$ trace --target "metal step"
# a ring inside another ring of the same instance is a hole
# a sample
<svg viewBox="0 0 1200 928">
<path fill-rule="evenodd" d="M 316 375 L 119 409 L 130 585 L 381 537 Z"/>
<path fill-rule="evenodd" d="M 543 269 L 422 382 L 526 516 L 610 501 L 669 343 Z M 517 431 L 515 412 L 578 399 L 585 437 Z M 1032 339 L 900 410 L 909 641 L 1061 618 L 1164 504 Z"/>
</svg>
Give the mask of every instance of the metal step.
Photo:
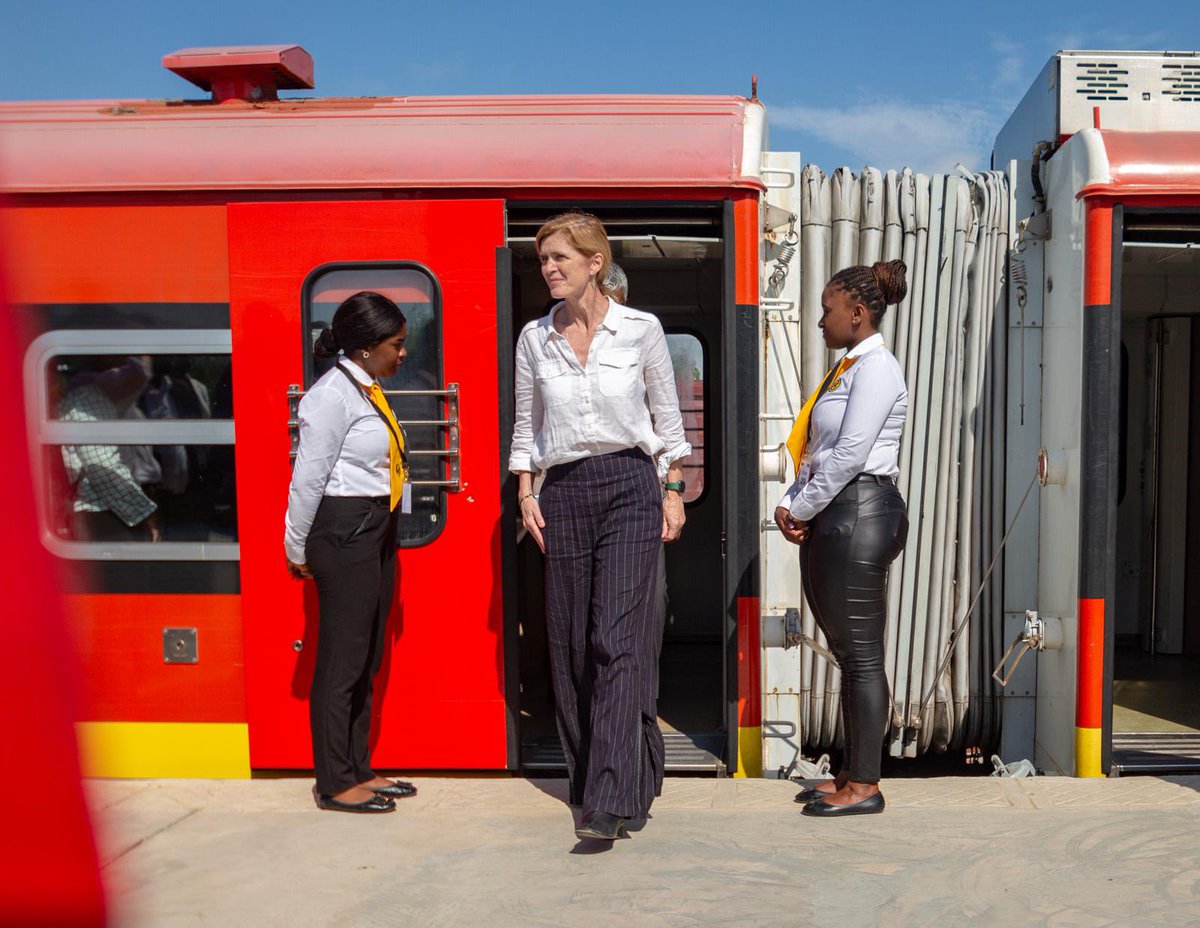
<svg viewBox="0 0 1200 928">
<path fill-rule="evenodd" d="M 669 773 L 707 773 L 724 777 L 727 767 L 722 759 L 725 750 L 726 736 L 724 732 L 692 733 L 664 732 L 665 754 L 665 771 Z M 521 753 L 522 769 L 530 771 L 541 770 L 565 770 L 565 763 L 559 739 L 553 736 L 542 736 L 522 744 Z"/>
<path fill-rule="evenodd" d="M 1113 733 L 1111 776 L 1119 776 L 1124 773 L 1160 773 L 1200 771 L 1200 732 L 1146 733 Z"/>
</svg>

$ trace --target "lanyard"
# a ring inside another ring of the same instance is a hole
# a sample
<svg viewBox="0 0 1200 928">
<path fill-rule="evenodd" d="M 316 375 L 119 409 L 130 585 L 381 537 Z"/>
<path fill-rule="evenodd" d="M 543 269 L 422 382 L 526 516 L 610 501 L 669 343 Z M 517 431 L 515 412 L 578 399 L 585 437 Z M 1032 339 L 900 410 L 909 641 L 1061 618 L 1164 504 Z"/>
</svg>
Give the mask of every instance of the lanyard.
<svg viewBox="0 0 1200 928">
<path fill-rule="evenodd" d="M 360 382 L 338 362 L 335 366 L 355 387 L 364 399 L 384 423 L 395 441 L 401 456 L 402 461 L 407 469 L 408 457 L 405 447 L 405 443 L 397 433 L 391 421 L 371 398 Z"/>
</svg>

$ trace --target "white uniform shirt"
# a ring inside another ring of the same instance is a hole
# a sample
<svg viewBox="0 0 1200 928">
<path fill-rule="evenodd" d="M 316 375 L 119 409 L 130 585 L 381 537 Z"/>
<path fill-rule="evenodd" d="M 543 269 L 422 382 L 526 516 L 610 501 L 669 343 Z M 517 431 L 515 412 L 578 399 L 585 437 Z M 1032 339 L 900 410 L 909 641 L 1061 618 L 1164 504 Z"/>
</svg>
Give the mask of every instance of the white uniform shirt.
<svg viewBox="0 0 1200 928">
<path fill-rule="evenodd" d="M 814 405 L 810 420 L 811 432 L 807 448 L 808 472 L 803 468 L 778 504 L 788 509 L 795 520 L 807 522 L 824 509 L 855 476 L 865 473 L 896 478 L 899 473 L 898 461 L 900 442 L 908 404 L 908 395 L 902 369 L 893 355 L 885 348 L 882 335 L 876 334 L 861 342 L 847 356 L 859 358 L 841 377 L 836 389 L 830 387 Z"/>
<path fill-rule="evenodd" d="M 294 563 L 305 563 L 306 540 L 322 496 L 347 497 L 388 497 L 390 493 L 390 453 L 388 428 L 367 398 L 335 367 L 324 374 L 305 395 L 299 405 L 299 451 L 293 467 L 285 525 L 285 548 L 288 559 Z M 339 364 L 367 389 L 373 379 L 356 364 L 339 359 Z"/>
<path fill-rule="evenodd" d="M 692 449 L 686 441 L 666 338 L 657 317 L 610 301 L 607 314 L 596 330 L 585 365 L 581 366 L 567 338 L 554 330 L 553 319 L 564 303 L 557 304 L 547 315 L 524 326 L 516 347 L 516 413 L 509 471 L 543 471 L 555 465 L 635 447 L 666 465 L 690 454 Z"/>
</svg>

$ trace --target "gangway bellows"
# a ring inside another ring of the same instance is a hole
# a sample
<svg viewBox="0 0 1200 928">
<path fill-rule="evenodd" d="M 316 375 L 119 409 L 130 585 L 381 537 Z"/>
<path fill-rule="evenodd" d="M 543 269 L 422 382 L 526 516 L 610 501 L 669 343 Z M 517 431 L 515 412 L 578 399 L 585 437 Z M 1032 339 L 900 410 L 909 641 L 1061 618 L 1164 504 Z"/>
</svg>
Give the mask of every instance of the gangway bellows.
<svg viewBox="0 0 1200 928">
<path fill-rule="evenodd" d="M 1005 402 L 1004 296 L 1009 227 L 1007 178 L 999 172 L 933 176 L 866 168 L 857 176 L 845 167 L 828 176 L 810 164 L 800 173 L 798 245 L 780 236 L 764 253 L 764 280 L 774 274 L 770 295 L 761 302 L 764 374 L 760 431 L 763 465 L 763 619 L 769 652 L 764 663 L 764 726 L 795 724 L 797 738 L 765 740 L 764 770 L 791 768 L 795 743 L 814 753 L 840 745 L 840 674 L 798 588 L 794 551 L 772 529 L 771 516 L 782 482 L 791 480 L 790 465 L 776 450 L 786 436 L 792 413 L 831 362 L 817 328 L 821 292 L 830 275 L 850 264 L 902 258 L 909 267 L 909 296 L 884 318 L 884 336 L 905 369 L 910 395 L 909 420 L 903 440 L 900 485 L 910 512 L 909 544 L 891 568 L 886 656 L 893 707 L 887 749 L 896 758 L 975 745 L 988 752 L 997 745 L 1000 715 L 990 673 L 1000 652 L 1003 615 L 985 577 L 998 558 L 1004 527 L 1004 497 L 993 488 L 1001 471 Z M 780 261 L 794 251 L 800 257 L 794 268 L 781 273 Z M 797 314 L 777 311 L 790 298 L 799 305 Z M 972 593 L 980 601 L 970 612 Z"/>
</svg>

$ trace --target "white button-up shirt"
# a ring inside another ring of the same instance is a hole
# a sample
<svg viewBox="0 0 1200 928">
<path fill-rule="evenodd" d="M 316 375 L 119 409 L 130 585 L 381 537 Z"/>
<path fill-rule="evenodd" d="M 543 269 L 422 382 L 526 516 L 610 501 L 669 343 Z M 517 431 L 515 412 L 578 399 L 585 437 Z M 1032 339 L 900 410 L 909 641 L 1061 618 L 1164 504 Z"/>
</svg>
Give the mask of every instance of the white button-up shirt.
<svg viewBox="0 0 1200 928">
<path fill-rule="evenodd" d="M 285 525 L 285 549 L 288 559 L 294 563 L 304 564 L 306 540 L 322 496 L 347 497 L 388 497 L 390 493 L 390 452 L 388 428 L 371 403 L 335 366 L 324 374 L 305 395 L 299 405 L 299 447 L 292 474 Z M 373 380 L 360 366 L 343 359 L 337 362 L 367 389 Z"/>
<path fill-rule="evenodd" d="M 692 453 L 686 441 L 665 334 L 656 316 L 609 301 L 608 313 L 596 329 L 585 365 L 581 365 L 566 337 L 554 330 L 553 319 L 564 303 L 557 304 L 547 315 L 524 326 L 516 346 L 516 412 L 509 471 L 544 471 L 550 467 L 587 457 L 636 447 L 658 460 L 661 468 Z"/>
<path fill-rule="evenodd" d="M 813 407 L 810 422 L 811 432 L 806 451 L 807 463 L 778 504 L 788 509 L 795 520 L 807 522 L 824 509 L 856 475 L 863 473 L 894 477 L 899 474 L 898 462 L 900 442 L 908 404 L 908 394 L 902 369 L 893 355 L 885 348 L 882 336 L 876 333 L 863 341 L 847 354 L 858 359 L 821 397 Z"/>
</svg>

